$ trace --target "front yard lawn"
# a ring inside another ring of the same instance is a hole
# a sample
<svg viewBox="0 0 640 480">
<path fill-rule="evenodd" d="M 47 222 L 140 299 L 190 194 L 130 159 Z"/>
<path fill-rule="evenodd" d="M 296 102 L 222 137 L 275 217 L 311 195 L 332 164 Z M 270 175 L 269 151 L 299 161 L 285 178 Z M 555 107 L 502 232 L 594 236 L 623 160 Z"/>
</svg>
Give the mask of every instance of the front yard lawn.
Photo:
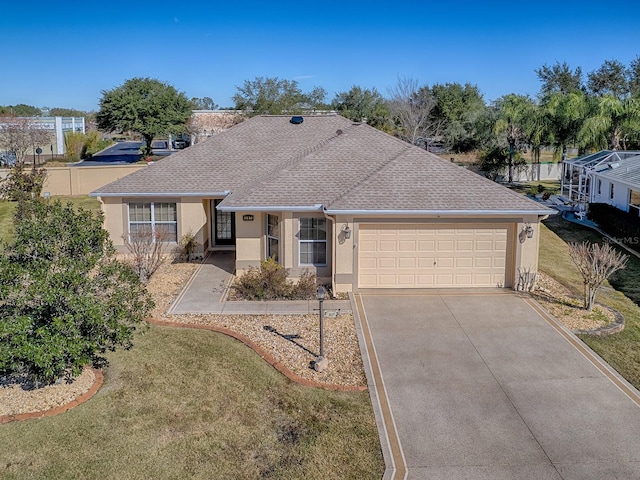
<svg viewBox="0 0 640 480">
<path fill-rule="evenodd" d="M 622 332 L 608 337 L 597 337 L 582 335 L 581 339 L 595 351 L 625 378 L 637 388 L 640 388 L 640 307 L 640 259 L 631 255 L 626 269 L 615 274 L 599 291 L 595 300 L 621 312 L 625 318 L 626 326 Z M 587 240 L 591 242 L 603 242 L 602 236 L 593 230 L 567 221 L 556 215 L 545 221 L 541 229 L 539 265 L 540 270 L 553 277 L 573 292 L 576 296 L 581 296 L 583 287 L 582 278 L 579 274 L 569 255 L 567 242 L 581 242 Z"/>
<path fill-rule="evenodd" d="M 91 400 L 61 415 L 40 419 L 0 425 L 0 476 L 5 479 L 38 478 L 157 478 L 248 479 L 269 478 L 310 479 L 323 478 L 358 479 L 381 478 L 384 469 L 377 432 L 368 393 L 340 393 L 299 386 L 288 381 L 243 344 L 221 334 L 199 330 L 152 326 L 146 334 L 138 336 L 134 349 L 110 354 L 111 366 L 106 369 L 104 386 Z"/>
<path fill-rule="evenodd" d="M 10 242 L 13 237 L 14 232 L 13 227 L 13 219 L 15 210 L 17 203 L 0 200 L 0 241 Z M 100 202 L 95 198 L 84 195 L 77 196 L 56 196 L 51 199 L 58 199 L 64 203 L 71 202 L 77 207 L 82 207 L 98 213 L 101 209 Z"/>
</svg>

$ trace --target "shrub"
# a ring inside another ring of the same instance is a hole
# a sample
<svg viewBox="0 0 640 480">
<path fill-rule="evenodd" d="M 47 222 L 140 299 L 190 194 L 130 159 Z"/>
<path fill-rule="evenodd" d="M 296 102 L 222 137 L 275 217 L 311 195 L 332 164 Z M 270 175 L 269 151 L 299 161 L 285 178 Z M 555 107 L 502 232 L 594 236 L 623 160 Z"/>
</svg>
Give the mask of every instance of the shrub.
<svg viewBox="0 0 640 480">
<path fill-rule="evenodd" d="M 195 234 L 191 231 L 181 237 L 179 244 L 183 251 L 183 253 L 186 257 L 187 262 L 190 262 L 192 260 L 194 253 L 196 249 L 199 244 L 196 239 Z"/>
<path fill-rule="evenodd" d="M 545 190 L 545 186 L 542 184 L 538 184 L 537 187 L 537 193 L 543 193 Z"/>
<path fill-rule="evenodd" d="M 100 365 L 107 363 L 103 354 L 118 347 L 131 348 L 134 332 L 153 306 L 153 302 L 133 270 L 112 256 L 114 250 L 107 231 L 102 228 L 103 216 L 84 209 L 75 210 L 71 204 L 64 205 L 58 201 L 36 199 L 21 203 L 15 218 L 15 238 L 12 244 L 6 245 L 0 254 L 0 363 L 0 375 L 24 375 L 37 382 L 51 383 L 64 376 L 75 376 L 88 364 Z"/>
<path fill-rule="evenodd" d="M 288 280 L 289 270 L 278 263 L 272 258 L 261 262 L 260 268 L 250 267 L 248 271 L 236 279 L 233 289 L 240 297 L 249 300 L 305 299 L 314 298 L 316 290 L 316 279 L 315 274 L 308 272 L 303 273 L 298 282 L 294 284 Z"/>
<path fill-rule="evenodd" d="M 294 285 L 292 295 L 293 298 L 303 300 L 308 300 L 315 299 L 317 295 L 317 280 L 316 275 L 310 272 L 304 272 L 300 277 L 297 283 Z"/>
</svg>

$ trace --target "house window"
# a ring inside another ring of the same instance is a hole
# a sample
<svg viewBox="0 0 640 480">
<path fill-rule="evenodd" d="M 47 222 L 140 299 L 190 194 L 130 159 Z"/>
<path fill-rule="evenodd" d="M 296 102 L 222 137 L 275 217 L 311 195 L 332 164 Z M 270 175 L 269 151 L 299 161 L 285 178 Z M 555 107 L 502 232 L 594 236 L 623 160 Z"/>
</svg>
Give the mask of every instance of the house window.
<svg viewBox="0 0 640 480">
<path fill-rule="evenodd" d="M 611 200 L 612 199 L 613 201 L 614 195 L 614 184 L 612 183 L 611 182 L 609 191 L 610 189 L 609 195 Z"/>
<path fill-rule="evenodd" d="M 139 203 L 129 203 L 129 236 L 151 234 L 154 241 L 159 240 L 165 242 L 177 242 L 177 222 L 176 203 L 157 203 L 153 202 L 147 203 Z"/>
<path fill-rule="evenodd" d="M 599 179 L 598 180 L 597 187 L 598 185 L 597 191 L 598 195 L 601 195 L 602 191 L 602 181 L 603 180 Z"/>
<path fill-rule="evenodd" d="M 279 260 L 279 240 L 280 236 L 279 217 L 275 215 L 267 215 L 266 238 L 267 236 L 267 258 L 273 258 L 277 263 Z"/>
<path fill-rule="evenodd" d="M 300 218 L 299 245 L 299 265 L 327 266 L 327 224 L 325 218 Z"/>
</svg>

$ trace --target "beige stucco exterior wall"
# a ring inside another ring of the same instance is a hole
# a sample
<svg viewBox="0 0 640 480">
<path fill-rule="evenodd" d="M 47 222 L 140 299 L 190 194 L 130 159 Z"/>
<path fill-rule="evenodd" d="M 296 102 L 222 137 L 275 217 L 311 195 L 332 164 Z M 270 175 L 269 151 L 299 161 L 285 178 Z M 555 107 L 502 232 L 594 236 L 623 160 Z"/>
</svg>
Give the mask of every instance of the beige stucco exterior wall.
<svg viewBox="0 0 640 480">
<path fill-rule="evenodd" d="M 236 274 L 240 275 L 251 267 L 259 267 L 265 255 L 265 214 L 258 212 L 244 212 L 236 214 Z M 253 221 L 248 221 L 243 220 L 243 215 L 249 215 L 253 215 Z"/>
<path fill-rule="evenodd" d="M 111 197 L 100 198 L 102 205 L 102 210 L 104 214 L 104 227 L 109 233 L 114 246 L 120 251 L 124 251 L 124 241 L 123 237 L 126 227 L 126 204 L 123 203 L 121 198 Z"/>
<path fill-rule="evenodd" d="M 48 194 L 52 196 L 59 195 L 86 195 L 95 190 L 105 185 L 136 171 L 146 167 L 146 165 L 140 164 L 133 165 L 66 167 L 55 167 L 47 168 L 47 178 L 43 187 L 42 194 L 44 195 Z"/>
<path fill-rule="evenodd" d="M 182 236 L 191 233 L 195 234 L 196 240 L 198 244 L 197 253 L 202 253 L 207 245 L 208 239 L 208 229 L 207 218 L 206 201 L 198 197 L 182 197 L 177 203 L 177 220 L 178 218 L 177 232 L 178 242 Z"/>
</svg>

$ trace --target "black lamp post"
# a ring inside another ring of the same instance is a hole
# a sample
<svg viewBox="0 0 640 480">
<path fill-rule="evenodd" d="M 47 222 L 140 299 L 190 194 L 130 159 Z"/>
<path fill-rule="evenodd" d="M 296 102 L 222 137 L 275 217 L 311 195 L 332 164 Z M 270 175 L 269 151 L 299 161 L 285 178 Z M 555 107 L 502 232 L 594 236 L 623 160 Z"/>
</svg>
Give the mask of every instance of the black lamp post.
<svg viewBox="0 0 640 480">
<path fill-rule="evenodd" d="M 327 365 L 327 361 L 324 355 L 324 337 L 323 318 L 324 320 L 323 303 L 326 295 L 326 291 L 323 286 L 319 286 L 317 290 L 317 296 L 319 303 L 319 313 L 320 335 L 320 346 L 319 355 L 314 363 L 314 369 L 319 372 L 321 372 L 325 369 Z"/>
</svg>

